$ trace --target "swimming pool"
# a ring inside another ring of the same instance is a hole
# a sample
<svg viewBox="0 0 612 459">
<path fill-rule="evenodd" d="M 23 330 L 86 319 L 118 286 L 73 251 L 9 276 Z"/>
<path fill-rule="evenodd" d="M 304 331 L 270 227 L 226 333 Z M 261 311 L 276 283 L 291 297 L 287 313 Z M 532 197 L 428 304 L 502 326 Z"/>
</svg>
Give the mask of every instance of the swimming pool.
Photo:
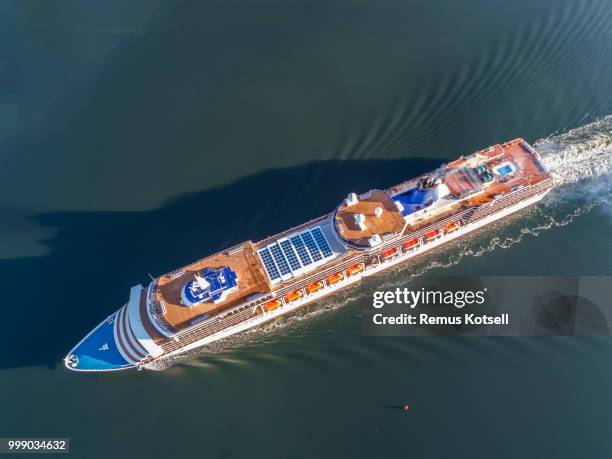
<svg viewBox="0 0 612 459">
<path fill-rule="evenodd" d="M 503 176 L 507 175 L 511 173 L 515 170 L 513 166 L 509 163 L 505 163 L 495 169 L 495 172 L 500 175 Z"/>
</svg>

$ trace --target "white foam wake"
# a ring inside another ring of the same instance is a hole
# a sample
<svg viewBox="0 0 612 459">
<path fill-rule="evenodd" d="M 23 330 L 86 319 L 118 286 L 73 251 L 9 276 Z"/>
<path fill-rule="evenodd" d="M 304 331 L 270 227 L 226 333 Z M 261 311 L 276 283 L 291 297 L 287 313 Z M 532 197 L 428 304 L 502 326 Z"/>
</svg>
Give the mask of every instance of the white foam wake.
<svg viewBox="0 0 612 459">
<path fill-rule="evenodd" d="M 542 155 L 544 164 L 551 172 L 558 186 L 595 178 L 610 174 L 612 167 L 612 115 L 581 127 L 536 141 L 534 145 Z"/>
</svg>

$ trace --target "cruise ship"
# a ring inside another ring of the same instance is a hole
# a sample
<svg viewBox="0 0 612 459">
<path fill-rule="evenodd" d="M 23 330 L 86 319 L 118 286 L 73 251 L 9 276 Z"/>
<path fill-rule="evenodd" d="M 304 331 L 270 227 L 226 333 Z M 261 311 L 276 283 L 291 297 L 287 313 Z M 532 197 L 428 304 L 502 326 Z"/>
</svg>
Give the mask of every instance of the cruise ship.
<svg viewBox="0 0 612 459">
<path fill-rule="evenodd" d="M 553 188 L 553 180 L 543 164 L 538 153 L 522 138 L 505 143 L 493 146 L 440 166 L 436 170 L 384 190 L 375 189 L 361 194 L 351 193 L 330 213 L 258 242 L 247 241 L 155 278 L 147 285 L 136 285 L 131 288 L 126 304 L 111 314 L 77 344 L 63 360 L 69 370 L 89 372 L 158 367 L 184 353 L 252 328 L 360 281 L 363 277 L 372 275 L 509 215 L 541 200 Z"/>
</svg>

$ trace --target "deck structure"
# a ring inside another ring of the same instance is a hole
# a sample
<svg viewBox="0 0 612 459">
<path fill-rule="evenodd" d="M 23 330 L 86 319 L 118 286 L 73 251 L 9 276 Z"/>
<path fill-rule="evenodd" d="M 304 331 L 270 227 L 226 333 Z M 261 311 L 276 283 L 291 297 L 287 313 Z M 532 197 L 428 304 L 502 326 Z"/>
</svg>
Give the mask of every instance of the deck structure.
<svg viewBox="0 0 612 459">
<path fill-rule="evenodd" d="M 334 222 L 337 233 L 344 240 L 357 246 L 368 247 L 370 238 L 377 233 L 380 237 L 388 235 L 400 234 L 406 225 L 403 217 L 389 194 L 384 191 L 375 190 L 358 197 L 354 205 L 345 200 L 337 209 Z M 362 216 L 362 227 L 358 223 L 358 216 Z"/>
<path fill-rule="evenodd" d="M 271 292 L 271 287 L 255 254 L 255 248 L 250 241 L 230 251 L 222 252 L 206 258 L 179 270 L 159 277 L 156 293 L 156 297 L 162 306 L 163 317 L 174 329 L 180 329 L 189 325 L 192 320 L 206 314 L 217 313 L 237 305 L 250 295 L 265 294 Z M 181 303 L 181 291 L 187 282 L 194 279 L 195 274 L 206 268 L 215 268 L 229 266 L 238 276 L 238 289 L 234 292 L 230 293 L 224 301 L 220 303 L 206 302 L 188 307 Z"/>
</svg>

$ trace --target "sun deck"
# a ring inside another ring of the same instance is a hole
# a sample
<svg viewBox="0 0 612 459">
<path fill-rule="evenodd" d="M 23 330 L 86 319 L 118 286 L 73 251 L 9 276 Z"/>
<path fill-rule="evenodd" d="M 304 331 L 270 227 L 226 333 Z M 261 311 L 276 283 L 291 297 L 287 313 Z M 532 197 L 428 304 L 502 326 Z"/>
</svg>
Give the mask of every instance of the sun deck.
<svg viewBox="0 0 612 459">
<path fill-rule="evenodd" d="M 506 194 L 518 188 L 536 184 L 551 177 L 540 164 L 538 158 L 525 141 L 520 138 L 503 144 L 494 146 L 487 150 L 478 153 L 474 156 L 487 166 L 488 170 L 495 171 L 498 175 L 500 170 L 511 172 L 498 179 L 484 184 L 481 192 L 468 199 L 468 204 L 472 206 L 481 205 L 492 201 L 501 195 Z M 457 164 L 468 163 L 475 158 L 464 158 L 448 165 L 451 166 Z"/>
<path fill-rule="evenodd" d="M 528 186 L 537 184 L 551 177 L 539 161 L 537 154 L 524 140 L 519 138 L 500 145 L 496 145 L 449 163 L 430 173 L 399 185 L 388 190 L 395 201 L 401 204 L 402 212 L 408 223 L 407 232 L 424 227 L 470 208 L 490 203 L 503 196 Z"/>
<path fill-rule="evenodd" d="M 338 235 L 346 241 L 354 245 L 368 247 L 369 239 L 374 235 L 384 236 L 384 235 L 401 233 L 405 226 L 405 220 L 390 195 L 386 191 L 374 190 L 364 195 L 359 196 L 355 203 L 344 202 L 338 207 L 335 218 L 335 227 Z"/>
<path fill-rule="evenodd" d="M 173 328 L 180 329 L 206 317 L 244 302 L 247 298 L 258 293 L 264 294 L 270 292 L 271 288 L 256 257 L 253 244 L 249 242 L 230 250 L 219 253 L 199 261 L 180 270 L 159 277 L 156 292 L 156 298 L 162 305 L 162 316 Z M 181 293 L 186 283 L 195 279 L 195 275 L 205 268 L 220 268 L 229 266 L 237 275 L 237 289 L 231 292 L 220 302 L 207 301 L 198 304 L 188 305 L 182 304 Z"/>
</svg>

